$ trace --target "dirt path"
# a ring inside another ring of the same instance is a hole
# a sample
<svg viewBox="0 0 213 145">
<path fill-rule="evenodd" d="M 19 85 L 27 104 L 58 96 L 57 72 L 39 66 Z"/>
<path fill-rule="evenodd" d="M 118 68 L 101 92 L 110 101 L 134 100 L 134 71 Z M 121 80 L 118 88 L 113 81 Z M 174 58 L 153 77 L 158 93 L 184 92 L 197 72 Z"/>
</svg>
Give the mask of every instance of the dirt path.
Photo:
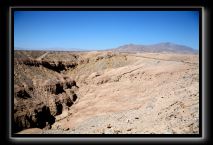
<svg viewBox="0 0 213 145">
<path fill-rule="evenodd" d="M 164 59 L 153 57 L 144 56 L 135 54 L 127 54 L 128 56 L 132 56 L 144 58 L 157 60 L 166 61 L 180 62 L 188 64 L 199 64 L 197 63 L 189 62 L 181 60 L 174 60 Z M 121 54 L 125 54 L 127 53 L 123 53 Z"/>
<path fill-rule="evenodd" d="M 47 55 L 50 53 L 48 52 L 45 53 L 37 58 L 35 59 L 39 61 L 41 60 Z"/>
</svg>

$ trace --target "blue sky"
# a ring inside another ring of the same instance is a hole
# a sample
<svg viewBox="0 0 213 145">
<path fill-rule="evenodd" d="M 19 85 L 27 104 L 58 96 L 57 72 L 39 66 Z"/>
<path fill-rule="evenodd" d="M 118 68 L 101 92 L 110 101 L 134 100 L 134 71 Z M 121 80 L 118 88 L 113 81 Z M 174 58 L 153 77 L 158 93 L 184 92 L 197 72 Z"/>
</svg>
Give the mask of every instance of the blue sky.
<svg viewBox="0 0 213 145">
<path fill-rule="evenodd" d="M 199 46 L 199 13 L 196 11 L 15 11 L 14 18 L 14 46 L 18 48 L 37 49 L 61 49 L 68 50 L 72 48 L 87 50 L 98 50 L 119 47 L 119 46 L 131 43 L 136 44 L 154 44 L 162 42 L 170 42 L 188 46 L 198 50 Z"/>
</svg>

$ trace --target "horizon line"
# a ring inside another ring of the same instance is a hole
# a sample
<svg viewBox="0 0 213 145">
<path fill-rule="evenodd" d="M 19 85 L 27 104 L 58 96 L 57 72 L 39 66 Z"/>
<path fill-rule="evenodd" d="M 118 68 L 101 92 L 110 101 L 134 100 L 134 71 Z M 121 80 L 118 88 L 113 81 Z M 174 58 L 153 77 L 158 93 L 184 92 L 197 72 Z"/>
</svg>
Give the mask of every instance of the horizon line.
<svg viewBox="0 0 213 145">
<path fill-rule="evenodd" d="M 150 44 L 141 44 L 129 43 L 121 45 L 116 47 L 110 48 L 97 48 L 99 49 L 95 48 L 94 49 L 90 48 L 68 48 L 58 47 L 42 48 L 27 48 L 14 46 L 14 50 L 35 50 L 50 51 L 99 51 L 106 50 L 115 49 L 122 46 L 129 45 L 142 45 L 147 46 L 151 45 L 164 44 L 168 43 L 171 44 L 179 45 L 183 46 L 188 47 L 194 50 L 199 50 L 199 48 L 193 48 L 187 45 L 170 42 L 165 42 L 167 41 L 163 42 L 162 42 Z"/>
</svg>

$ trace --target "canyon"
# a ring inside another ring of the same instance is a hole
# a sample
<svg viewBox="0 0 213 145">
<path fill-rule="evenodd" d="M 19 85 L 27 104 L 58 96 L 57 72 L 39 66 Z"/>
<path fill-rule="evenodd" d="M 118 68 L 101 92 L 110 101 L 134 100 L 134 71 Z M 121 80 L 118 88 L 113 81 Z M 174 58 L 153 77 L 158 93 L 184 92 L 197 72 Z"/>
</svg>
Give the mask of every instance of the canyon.
<svg viewBox="0 0 213 145">
<path fill-rule="evenodd" d="M 14 91 L 12 121 L 13 132 L 20 134 L 199 134 L 199 101 L 201 96 L 199 96 L 199 54 L 193 53 L 155 52 L 124 52 L 112 50 L 104 51 L 73 52 L 65 51 L 38 51 L 14 50 Z"/>
</svg>

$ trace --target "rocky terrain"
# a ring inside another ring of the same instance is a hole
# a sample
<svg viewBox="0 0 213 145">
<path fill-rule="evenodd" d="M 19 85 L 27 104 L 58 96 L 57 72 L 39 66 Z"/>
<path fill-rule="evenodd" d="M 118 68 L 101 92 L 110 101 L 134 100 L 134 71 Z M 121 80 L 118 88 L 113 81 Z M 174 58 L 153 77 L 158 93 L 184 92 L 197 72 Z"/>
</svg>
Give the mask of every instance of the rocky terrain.
<svg viewBox="0 0 213 145">
<path fill-rule="evenodd" d="M 70 52 L 14 51 L 14 103 L 13 132 L 23 134 L 115 134 L 199 134 L 199 55 L 192 53 L 168 53 L 164 52 L 152 53 L 148 52 L 140 53 L 125 53 L 117 51 Z"/>
<path fill-rule="evenodd" d="M 78 87 L 73 79 L 69 76 L 64 75 L 59 73 L 69 68 L 73 68 L 76 64 L 74 62 L 67 64 L 67 60 L 66 62 L 51 60 L 40 60 L 33 58 L 27 57 L 22 53 L 22 57 L 15 57 L 21 54 L 19 51 L 15 52 L 14 63 L 14 113 L 13 124 L 15 132 L 28 128 L 37 127 L 42 128 L 47 127 L 51 128 L 51 126 L 55 121 L 55 116 L 61 114 L 65 109 L 69 109 L 75 102 L 77 98 L 75 91 Z"/>
</svg>

